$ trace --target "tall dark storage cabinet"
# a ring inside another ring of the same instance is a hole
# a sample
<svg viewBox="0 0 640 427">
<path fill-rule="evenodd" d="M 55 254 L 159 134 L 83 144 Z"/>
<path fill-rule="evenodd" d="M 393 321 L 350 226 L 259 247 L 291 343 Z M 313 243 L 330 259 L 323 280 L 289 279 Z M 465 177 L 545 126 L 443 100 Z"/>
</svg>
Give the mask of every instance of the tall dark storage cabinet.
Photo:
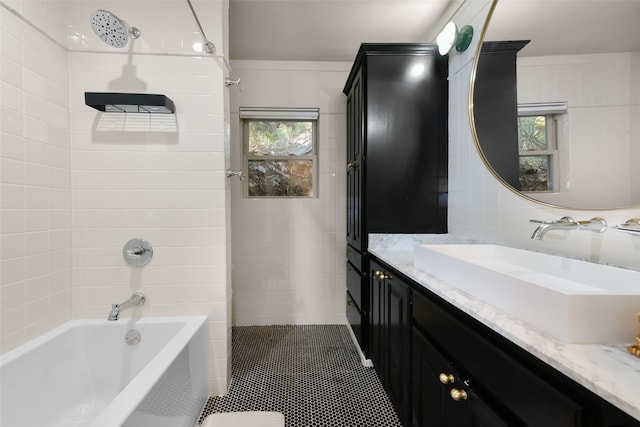
<svg viewBox="0 0 640 427">
<path fill-rule="evenodd" d="M 514 41 L 483 42 L 481 53 L 476 72 L 474 87 L 474 119 L 477 135 L 485 157 L 498 175 L 515 189 L 520 190 L 519 173 L 518 131 L 517 78 L 516 67 L 517 53 L 529 42 L 529 40 Z"/>
<path fill-rule="evenodd" d="M 344 89 L 347 100 L 347 315 L 365 354 L 370 355 L 368 346 L 371 304 L 368 271 L 367 243 L 369 233 L 447 233 L 448 89 L 448 59 L 437 54 L 437 46 L 428 44 L 363 44 L 360 48 Z"/>
</svg>

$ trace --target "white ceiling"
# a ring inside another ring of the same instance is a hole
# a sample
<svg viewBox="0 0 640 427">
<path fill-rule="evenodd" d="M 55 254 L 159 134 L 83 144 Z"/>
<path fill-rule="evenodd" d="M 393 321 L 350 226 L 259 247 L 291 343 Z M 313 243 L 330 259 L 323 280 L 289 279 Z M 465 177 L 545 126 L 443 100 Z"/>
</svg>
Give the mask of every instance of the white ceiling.
<svg viewBox="0 0 640 427">
<path fill-rule="evenodd" d="M 427 42 L 424 38 L 428 32 L 437 22 L 451 0 L 230 0 L 229 21 L 230 59 L 334 61 L 353 61 L 362 42 Z"/>
<path fill-rule="evenodd" d="M 519 56 L 543 56 L 548 55 L 617 52 L 640 52 L 640 0 L 499 0 L 498 4 L 489 25 L 485 40 L 532 40 L 520 53 Z"/>
<path fill-rule="evenodd" d="M 230 0 L 230 59 L 337 61 L 352 61 L 361 42 L 429 42 L 428 35 L 433 33 L 448 5 L 457 2 L 453 0 Z M 572 53 L 624 51 L 640 51 L 640 0 L 500 0 L 489 28 L 487 40 L 533 40 L 520 54 L 531 56 Z"/>
</svg>

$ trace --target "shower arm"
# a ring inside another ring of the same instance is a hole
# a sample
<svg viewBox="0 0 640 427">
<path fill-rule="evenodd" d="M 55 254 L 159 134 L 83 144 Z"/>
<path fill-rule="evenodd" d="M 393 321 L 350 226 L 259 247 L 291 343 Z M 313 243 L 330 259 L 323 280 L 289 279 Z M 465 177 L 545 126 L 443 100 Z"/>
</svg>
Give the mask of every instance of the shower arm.
<svg viewBox="0 0 640 427">
<path fill-rule="evenodd" d="M 193 15 L 199 29 L 202 35 L 204 43 L 203 46 L 203 50 L 207 53 L 211 54 L 215 52 L 215 47 L 212 42 L 208 40 L 200 22 L 194 9 L 190 0 L 186 0 Z"/>
</svg>

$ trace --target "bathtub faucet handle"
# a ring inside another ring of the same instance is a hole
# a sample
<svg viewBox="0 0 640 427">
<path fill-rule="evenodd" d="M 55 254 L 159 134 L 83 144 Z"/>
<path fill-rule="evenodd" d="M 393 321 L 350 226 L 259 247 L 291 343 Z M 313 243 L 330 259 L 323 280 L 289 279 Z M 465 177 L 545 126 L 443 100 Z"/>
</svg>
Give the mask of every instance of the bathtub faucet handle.
<svg viewBox="0 0 640 427">
<path fill-rule="evenodd" d="M 141 267 L 147 264 L 151 259 L 153 255 L 153 249 L 150 243 L 144 239 L 136 238 L 128 241 L 123 248 L 123 257 L 127 264 L 133 267 Z"/>
<path fill-rule="evenodd" d="M 145 253 L 146 249 L 144 247 L 140 246 L 137 246 L 133 248 L 128 250 L 127 253 L 132 256 L 140 256 Z"/>
</svg>

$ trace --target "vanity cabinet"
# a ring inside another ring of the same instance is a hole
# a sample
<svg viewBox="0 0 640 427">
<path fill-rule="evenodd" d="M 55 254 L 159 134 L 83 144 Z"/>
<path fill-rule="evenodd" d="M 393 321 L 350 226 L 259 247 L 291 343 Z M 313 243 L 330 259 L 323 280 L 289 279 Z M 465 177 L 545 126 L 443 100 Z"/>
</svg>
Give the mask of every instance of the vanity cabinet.
<svg viewBox="0 0 640 427">
<path fill-rule="evenodd" d="M 508 425 L 538 426 L 553 427 L 582 426 L 583 407 L 533 373 L 499 348 L 492 344 L 480 334 L 474 331 L 432 299 L 416 289 L 413 296 L 414 300 L 413 323 L 415 329 L 436 346 L 440 348 L 442 355 L 456 372 L 453 388 L 462 387 L 468 397 L 463 403 L 483 407 L 486 413 Z M 487 401 L 492 401 L 500 413 L 491 411 Z M 430 381 L 439 380 L 439 374 Z M 429 425 L 428 422 L 415 426 Z M 462 425 L 477 425 L 472 423 Z"/>
<path fill-rule="evenodd" d="M 367 246 L 369 233 L 447 233 L 448 101 L 447 58 L 439 55 L 436 46 L 431 44 L 361 44 L 343 91 L 346 96 L 347 122 L 347 192 L 346 196 L 347 214 L 346 230 L 348 269 L 358 272 L 363 283 L 369 283 Z M 364 287 L 363 305 L 358 305 L 364 326 L 370 324 L 366 307 L 368 287 Z M 359 341 L 365 354 L 369 356 L 366 338 Z M 352 274 L 347 279 L 354 283 L 358 281 Z"/>
<path fill-rule="evenodd" d="M 410 286 L 398 275 L 387 270 L 377 263 L 372 261 L 370 268 L 371 285 L 370 290 L 371 301 L 370 310 L 370 357 L 381 381 L 400 419 L 407 425 L 410 407 L 409 395 L 410 391 L 409 375 L 410 353 Z"/>
<path fill-rule="evenodd" d="M 504 427 L 640 427 L 640 422 L 564 375 L 419 284 L 403 276 L 392 267 L 375 258 L 370 261 L 371 311 L 372 326 L 371 330 L 372 358 L 386 390 L 405 426 L 420 427 L 472 427 L 479 426 Z"/>
<path fill-rule="evenodd" d="M 412 394 L 411 427 L 436 426 L 456 427 L 465 426 L 474 426 L 509 427 L 509 424 L 496 413 L 482 397 L 469 387 L 468 383 L 452 364 L 448 361 L 414 325 L 412 333 L 411 370 Z"/>
</svg>

